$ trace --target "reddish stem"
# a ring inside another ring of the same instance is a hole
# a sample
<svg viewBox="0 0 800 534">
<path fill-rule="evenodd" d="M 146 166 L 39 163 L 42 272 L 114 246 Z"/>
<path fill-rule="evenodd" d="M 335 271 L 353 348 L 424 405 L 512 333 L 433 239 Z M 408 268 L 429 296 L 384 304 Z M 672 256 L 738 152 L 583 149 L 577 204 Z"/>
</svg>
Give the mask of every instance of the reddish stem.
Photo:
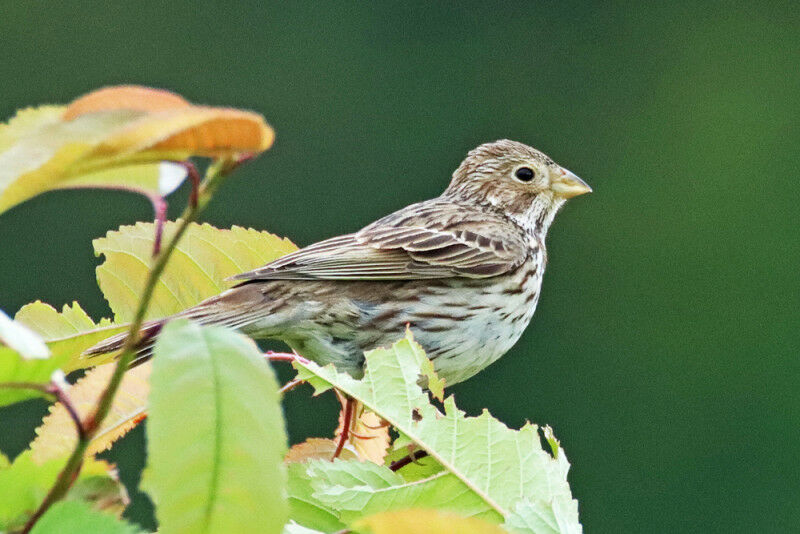
<svg viewBox="0 0 800 534">
<path fill-rule="evenodd" d="M 271 351 L 268 351 L 262 354 L 267 360 L 272 361 L 280 361 L 297 362 L 303 364 L 307 364 L 311 362 L 299 355 L 295 353 L 283 353 Z"/>
<path fill-rule="evenodd" d="M 424 457 L 429 456 L 427 452 L 423 450 L 418 450 L 401 459 L 391 463 L 390 468 L 393 471 L 397 471 L 403 467 Z"/>
<path fill-rule="evenodd" d="M 343 420 L 342 429 L 336 449 L 330 461 L 332 461 L 339 457 L 349 436 L 355 402 L 352 398 L 346 397 L 343 405 L 344 415 Z"/>
<path fill-rule="evenodd" d="M 75 425 L 79 440 L 85 439 L 86 435 L 86 430 L 79 414 L 67 392 L 58 380 L 52 380 L 47 389 L 47 390 L 55 395 L 58 401 L 62 404 L 73 421 Z"/>
<path fill-rule="evenodd" d="M 164 226 L 166 221 L 167 203 L 163 196 L 152 193 L 147 193 L 146 195 L 151 202 L 154 210 L 155 218 L 155 236 L 152 255 L 155 257 L 160 253 Z"/>
<path fill-rule="evenodd" d="M 299 385 L 303 383 L 303 381 L 299 379 L 293 379 L 287 383 L 279 389 L 279 393 L 282 395 L 294 389 Z"/>
</svg>

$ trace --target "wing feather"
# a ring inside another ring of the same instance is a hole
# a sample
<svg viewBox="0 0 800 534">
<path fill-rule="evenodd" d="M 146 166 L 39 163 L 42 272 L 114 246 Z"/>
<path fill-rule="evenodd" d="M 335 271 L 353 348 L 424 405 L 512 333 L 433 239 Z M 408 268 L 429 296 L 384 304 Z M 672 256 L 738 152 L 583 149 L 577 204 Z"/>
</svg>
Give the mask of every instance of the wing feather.
<svg viewBox="0 0 800 534">
<path fill-rule="evenodd" d="M 232 277 L 233 280 L 244 281 L 284 279 L 379 280 L 404 280 L 434 278 L 467 277 L 477 278 L 495 276 L 516 268 L 526 259 L 526 236 L 523 230 L 502 216 L 437 199 L 408 207 L 371 224 L 355 234 L 347 234 L 316 243 L 272 262 L 260 268 Z"/>
</svg>

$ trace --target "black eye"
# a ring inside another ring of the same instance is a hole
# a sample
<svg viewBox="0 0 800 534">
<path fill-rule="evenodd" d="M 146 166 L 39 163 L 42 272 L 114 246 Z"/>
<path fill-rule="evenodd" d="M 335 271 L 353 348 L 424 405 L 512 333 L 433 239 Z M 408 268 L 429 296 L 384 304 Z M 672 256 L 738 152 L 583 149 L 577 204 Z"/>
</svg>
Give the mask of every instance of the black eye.
<svg viewBox="0 0 800 534">
<path fill-rule="evenodd" d="M 535 174 L 531 168 L 527 167 L 521 167 L 515 171 L 515 175 L 518 180 L 525 182 L 529 182 L 534 178 Z"/>
</svg>

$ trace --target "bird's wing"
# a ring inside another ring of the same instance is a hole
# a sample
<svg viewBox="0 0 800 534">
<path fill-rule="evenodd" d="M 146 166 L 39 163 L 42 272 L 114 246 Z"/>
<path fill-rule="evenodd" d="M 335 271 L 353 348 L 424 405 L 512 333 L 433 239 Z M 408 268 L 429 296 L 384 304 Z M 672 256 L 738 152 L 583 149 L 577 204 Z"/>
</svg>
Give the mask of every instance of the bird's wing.
<svg viewBox="0 0 800 534">
<path fill-rule="evenodd" d="M 501 216 L 447 202 L 431 201 L 407 207 L 374 223 L 356 233 L 336 237 L 314 244 L 278 259 L 260 268 L 234 276 L 231 280 L 246 281 L 284 279 L 384 280 L 403 280 L 460 277 L 478 278 L 495 276 L 512 270 L 525 260 L 527 250 L 524 231 Z"/>
</svg>

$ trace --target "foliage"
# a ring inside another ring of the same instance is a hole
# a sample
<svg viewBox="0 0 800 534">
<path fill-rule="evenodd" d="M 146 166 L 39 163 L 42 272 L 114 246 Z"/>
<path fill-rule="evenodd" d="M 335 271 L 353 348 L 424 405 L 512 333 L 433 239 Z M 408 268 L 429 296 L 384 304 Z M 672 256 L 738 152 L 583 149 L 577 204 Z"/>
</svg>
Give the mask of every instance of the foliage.
<svg viewBox="0 0 800 534">
<path fill-rule="evenodd" d="M 108 415 L 87 448 L 86 455 L 91 456 L 111 447 L 112 443 L 124 435 L 145 417 L 147 401 L 150 389 L 149 377 L 152 365 L 148 362 L 129 370 L 123 378 L 121 386 Z M 35 461 L 41 463 L 50 459 L 62 457 L 75 447 L 78 437 L 75 425 L 62 402 L 50 406 L 48 415 L 44 417 L 41 426 L 36 429 L 36 437 L 29 447 Z M 113 371 L 113 366 L 106 364 L 90 370 L 70 388 L 70 401 L 82 419 L 86 419 L 98 401 L 100 395 L 107 385 Z"/>
<path fill-rule="evenodd" d="M 94 241 L 95 255 L 104 257 L 96 276 L 115 318 L 94 321 L 76 302 L 59 310 L 38 301 L 22 307 L 13 321 L 0 312 L 0 406 L 35 396 L 55 400 L 29 448 L 11 462 L 0 455 L 0 528 L 11 531 L 136 533 L 140 529 L 117 519 L 129 502 L 112 466 L 94 457 L 147 416 L 147 464 L 141 488 L 154 500 L 160 532 L 282 532 L 290 534 L 347 531 L 363 533 L 490 532 L 563 533 L 582 531 L 567 480 L 569 462 L 551 430 L 530 424 L 511 430 L 487 412 L 472 418 L 457 408 L 424 352 L 409 333 L 392 346 L 365 353 L 365 374 L 360 380 L 289 354 L 300 380 L 310 383 L 318 394 L 333 388 L 344 407 L 334 438 L 312 438 L 287 450 L 278 383 L 254 342 L 228 329 L 176 320 L 168 322 L 157 338 L 153 359 L 125 371 L 135 352 L 127 346 L 118 354 L 84 357 L 86 348 L 126 330 L 135 343 L 142 319 L 168 317 L 230 287 L 225 278 L 264 264 L 297 249 L 289 240 L 240 226 L 225 230 L 192 222 L 223 178 L 237 166 L 241 152 L 261 152 L 272 143 L 272 132 L 259 114 L 230 109 L 197 106 L 170 92 L 138 87 L 116 87 L 93 92 L 67 105 L 24 110 L 0 129 L 0 212 L 43 191 L 68 187 L 124 188 L 156 197 L 170 193 L 194 168 L 185 161 L 190 155 L 212 157 L 202 184 L 195 184 L 184 218 L 171 223 L 139 223 L 117 229 Z M 63 373 L 90 368 L 67 383 Z"/>
<path fill-rule="evenodd" d="M 53 483 L 59 471 L 64 465 L 65 456 L 40 463 L 35 462 L 30 451 L 26 451 L 17 457 L 14 462 L 0 469 L 0 531 L 9 530 L 22 525 L 39 504 Z M 127 495 L 117 479 L 114 467 L 101 460 L 88 460 L 84 466 L 77 480 L 68 494 L 67 499 L 90 499 L 95 508 L 120 514 L 127 503 Z"/>
<path fill-rule="evenodd" d="M 143 531 L 110 515 L 92 510 L 84 501 L 62 501 L 51 508 L 34 527 L 31 534 L 81 534 L 89 532 L 108 534 L 136 534 Z"/>
<path fill-rule="evenodd" d="M 68 187 L 111 187 L 150 192 L 154 189 L 163 196 L 175 189 L 187 173 L 164 160 L 182 160 L 193 155 L 218 157 L 243 152 L 261 152 L 271 145 L 274 135 L 261 116 L 252 112 L 192 105 L 180 96 L 164 91 L 132 86 L 125 86 L 99 90 L 77 99 L 68 106 L 47 106 L 25 109 L 5 125 L 0 125 L 0 212 L 45 191 Z"/>
<path fill-rule="evenodd" d="M 287 518 L 284 490 L 286 477 L 282 461 L 286 448 L 286 439 L 279 401 L 277 381 L 253 342 L 241 335 L 220 327 L 201 327 L 181 319 L 168 324 L 156 343 L 153 369 L 148 432 L 148 467 L 143 486 L 157 505 L 157 518 L 163 532 L 280 532 Z"/>
<path fill-rule="evenodd" d="M 542 449 L 536 425 L 528 424 L 519 431 L 509 429 L 485 411 L 479 417 L 468 417 L 456 407 L 453 396 L 444 400 L 444 414 L 430 403 L 427 395 L 418 384 L 423 375 L 429 383 L 438 380 L 429 367 L 424 372 L 419 362 L 427 360 L 421 347 L 414 342 L 409 331 L 405 339 L 386 349 L 377 349 L 366 353 L 364 377 L 358 380 L 337 371 L 331 366 L 321 367 L 311 362 L 294 362 L 299 377 L 308 382 L 320 393 L 332 387 L 362 402 L 438 463 L 438 471 L 426 478 L 409 482 L 387 468 L 359 462 L 311 462 L 306 471 L 319 502 L 338 511 L 345 522 L 374 512 L 400 509 L 435 503 L 437 508 L 448 509 L 467 516 L 478 516 L 497 521 L 521 514 L 517 510 L 521 503 L 530 503 L 523 510 L 533 509 L 540 513 L 551 513 L 563 523 L 565 532 L 578 531 L 577 502 L 573 500 L 566 479 L 569 466 L 566 456 L 555 441 L 550 442 L 552 455 Z"/>
<path fill-rule="evenodd" d="M 9 404 L 37 396 L 46 395 L 45 386 L 50 381 L 52 373 L 64 362 L 64 358 L 52 356 L 48 348 L 38 334 L 19 321 L 12 321 L 0 310 L 0 385 L 7 385 L 0 389 L 0 406 Z M 15 384 L 19 387 L 8 387 Z"/>
<path fill-rule="evenodd" d="M 282 239 L 268 233 L 234 226 L 228 230 L 219 230 L 208 224 L 192 224 L 176 249 L 176 256 L 159 279 L 146 318 L 160 318 L 179 312 L 230 287 L 224 279 L 237 273 L 257 267 L 295 250 L 296 246 L 287 239 Z M 98 282 L 118 322 L 130 321 L 134 315 L 137 297 L 142 291 L 152 259 L 154 229 L 152 223 L 138 223 L 134 226 L 124 226 L 93 242 L 95 254 L 105 256 L 105 261 L 97 269 Z M 177 223 L 166 223 L 165 238 L 174 234 Z"/>
</svg>

